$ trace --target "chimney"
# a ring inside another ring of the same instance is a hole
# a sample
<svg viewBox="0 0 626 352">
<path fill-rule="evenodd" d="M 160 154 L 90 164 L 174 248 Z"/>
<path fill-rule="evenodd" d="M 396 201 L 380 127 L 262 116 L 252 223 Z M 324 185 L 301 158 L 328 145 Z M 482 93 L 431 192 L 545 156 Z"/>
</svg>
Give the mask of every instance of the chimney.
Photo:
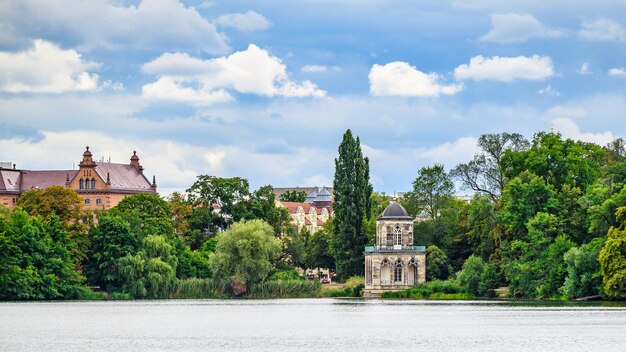
<svg viewBox="0 0 626 352">
<path fill-rule="evenodd" d="M 139 157 L 136 155 L 136 151 L 133 151 L 133 156 L 131 156 L 130 161 L 130 165 L 136 167 L 134 168 L 140 169 L 139 161 Z"/>
<path fill-rule="evenodd" d="M 66 186 L 69 186 L 70 181 L 69 174 L 68 172 L 66 175 Z"/>
<path fill-rule="evenodd" d="M 13 169 L 16 169 L 16 165 L 17 164 L 13 163 Z"/>
<path fill-rule="evenodd" d="M 106 184 L 109 185 L 111 184 L 110 177 L 110 175 L 108 171 L 107 174 Z"/>
<path fill-rule="evenodd" d="M 157 186 L 156 184 L 156 180 L 155 175 L 153 175 L 153 179 L 151 187 L 154 188 L 158 187 Z"/>
</svg>

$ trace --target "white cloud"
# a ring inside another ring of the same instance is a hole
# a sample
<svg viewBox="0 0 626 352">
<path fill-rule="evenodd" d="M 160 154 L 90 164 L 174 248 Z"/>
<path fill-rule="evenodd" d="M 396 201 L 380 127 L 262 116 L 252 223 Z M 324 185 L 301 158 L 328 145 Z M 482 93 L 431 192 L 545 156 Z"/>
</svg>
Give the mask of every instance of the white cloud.
<svg viewBox="0 0 626 352">
<path fill-rule="evenodd" d="M 454 74 L 457 80 L 465 80 L 469 79 L 476 80 L 494 80 L 508 82 L 516 80 L 543 80 L 554 75 L 551 57 L 535 55 L 531 57 L 522 56 L 514 57 L 503 57 L 495 56 L 490 58 L 479 55 L 471 58 L 469 64 L 462 64 L 455 69 Z"/>
<path fill-rule="evenodd" d="M 610 19 L 602 17 L 592 21 L 588 20 L 583 21 L 582 26 L 579 32 L 579 37 L 585 40 L 594 41 L 626 41 L 626 28 L 622 25 Z"/>
<path fill-rule="evenodd" d="M 586 62 L 584 63 L 583 63 L 578 71 L 579 74 L 583 75 L 587 75 L 592 73 L 590 69 L 590 64 Z"/>
<path fill-rule="evenodd" d="M 273 24 L 263 16 L 253 11 L 249 11 L 245 13 L 237 13 L 221 15 L 215 21 L 216 24 L 223 27 L 230 27 L 242 32 L 250 32 L 258 30 L 263 30 L 268 28 Z"/>
<path fill-rule="evenodd" d="M 10 1 L 0 13 L 0 21 L 4 34 L 0 36 L 0 44 L 22 44 L 35 38 L 54 39 L 62 38 L 71 44 L 85 50 L 102 47 L 109 48 L 141 48 L 169 50 L 199 50 L 213 54 L 223 54 L 230 51 L 224 37 L 194 7 L 187 7 L 179 0 L 142 0 L 136 5 L 124 6 L 118 1 L 97 0 L 81 1 L 79 6 L 75 0 L 40 1 L 35 0 Z"/>
<path fill-rule="evenodd" d="M 473 137 L 462 137 L 453 142 L 446 142 L 437 146 L 429 148 L 419 149 L 416 151 L 417 155 L 428 158 L 434 162 L 444 164 L 451 167 L 457 164 L 471 159 L 477 150 L 477 139 Z"/>
<path fill-rule="evenodd" d="M 437 97 L 441 94 L 452 95 L 460 92 L 463 88 L 461 84 L 442 85 L 439 83 L 440 77 L 435 73 L 428 74 L 418 70 L 414 67 L 405 62 L 391 62 L 384 65 L 373 64 L 369 74 L 370 88 L 370 93 L 374 96 Z"/>
<path fill-rule="evenodd" d="M 142 70 L 146 73 L 157 75 L 158 79 L 155 83 L 144 85 L 142 92 L 145 97 L 157 99 L 187 102 L 205 105 L 217 102 L 231 101 L 233 97 L 225 90 L 233 90 L 240 93 L 261 95 L 270 97 L 274 96 L 297 97 L 322 97 L 326 95 L 325 91 L 318 89 L 316 85 L 308 80 L 298 83 L 289 79 L 285 66 L 278 57 L 272 56 L 266 51 L 251 43 L 246 50 L 236 52 L 229 56 L 205 60 L 192 57 L 185 53 L 166 53 L 154 60 L 143 65 Z"/>
<path fill-rule="evenodd" d="M 524 42 L 533 37 L 544 38 L 554 38 L 563 36 L 562 32 L 545 28 L 534 16 L 522 14 L 508 13 L 510 14 L 491 14 L 491 23 L 492 27 L 489 32 L 480 38 L 482 41 L 486 41 L 504 43 L 515 43 Z"/>
<path fill-rule="evenodd" d="M 558 91 L 554 90 L 551 86 L 552 85 L 547 85 L 547 86 L 537 91 L 537 93 L 541 95 L 552 96 L 559 96 L 562 94 Z"/>
<path fill-rule="evenodd" d="M 620 67 L 621 68 L 612 68 L 608 70 L 608 75 L 619 78 L 626 78 L 626 71 L 625 69 Z"/>
<path fill-rule="evenodd" d="M 306 65 L 301 68 L 302 72 L 307 72 L 318 73 L 326 72 L 328 71 L 328 67 L 323 65 Z"/>
<path fill-rule="evenodd" d="M 100 66 L 98 64 L 83 60 L 80 53 L 74 50 L 64 50 L 49 42 L 41 40 L 35 40 L 32 48 L 17 53 L 5 52 L 0 52 L 0 92 L 17 93 L 25 92 L 34 93 L 58 93 L 70 91 L 86 91 L 95 90 L 98 86 L 98 75 L 88 72 Z"/>
<path fill-rule="evenodd" d="M 616 137 L 609 131 L 597 133 L 581 132 L 579 127 L 575 122 L 568 118 L 560 117 L 561 118 L 556 118 L 551 121 L 551 126 L 556 131 L 560 132 L 563 136 L 563 137 L 597 144 L 603 146 L 613 141 Z"/>
</svg>

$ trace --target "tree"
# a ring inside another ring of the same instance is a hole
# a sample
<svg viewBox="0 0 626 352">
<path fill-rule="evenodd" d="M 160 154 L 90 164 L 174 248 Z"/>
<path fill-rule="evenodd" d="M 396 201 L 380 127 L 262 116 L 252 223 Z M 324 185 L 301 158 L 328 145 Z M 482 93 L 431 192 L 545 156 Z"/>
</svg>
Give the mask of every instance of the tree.
<svg viewBox="0 0 626 352">
<path fill-rule="evenodd" d="M 90 251 L 86 269 L 87 275 L 90 282 L 108 291 L 114 291 L 120 289 L 123 283 L 123 280 L 119 272 L 118 263 L 119 259 L 129 255 L 135 255 L 141 244 L 141 236 L 135 232 L 131 232 L 130 224 L 118 215 L 110 214 L 99 219 L 98 226 L 91 230 L 92 247 Z"/>
<path fill-rule="evenodd" d="M 250 215 L 249 219 L 259 219 L 265 221 L 273 227 L 276 235 L 279 236 L 289 231 L 291 226 L 291 217 L 286 207 L 276 207 L 276 201 L 272 186 L 266 185 L 253 192 L 248 202 L 248 206 Z"/>
<path fill-rule="evenodd" d="M 335 160 L 335 172 L 333 185 L 334 189 L 334 231 L 333 246 L 336 260 L 337 274 L 340 280 L 355 275 L 363 275 L 364 269 L 364 257 L 363 252 L 366 241 L 366 230 L 364 224 L 365 219 L 370 216 L 372 187 L 369 181 L 369 159 L 362 155 L 359 137 L 354 138 L 350 130 L 346 130 L 338 149 L 339 156 Z"/>
<path fill-rule="evenodd" d="M 309 268 L 332 268 L 334 265 L 334 258 L 332 254 L 332 248 L 331 244 L 333 243 L 332 236 L 333 238 L 333 220 L 329 219 L 323 226 L 323 227 L 309 237 L 307 243 L 305 250 L 306 256 L 306 263 Z"/>
<path fill-rule="evenodd" d="M 449 176 L 445 171 L 443 165 L 436 164 L 430 167 L 424 167 L 419 170 L 417 178 L 413 182 L 413 190 L 406 195 L 407 201 L 413 203 L 417 212 L 424 211 L 428 214 L 431 220 L 437 219 L 441 214 L 441 210 L 445 207 L 445 203 L 449 200 L 454 191 L 454 185 Z"/>
<path fill-rule="evenodd" d="M 564 260 L 566 264 L 567 275 L 564 283 L 560 290 L 565 295 L 570 299 L 597 295 L 603 292 L 602 287 L 602 279 L 600 265 L 598 258 L 599 252 L 604 244 L 603 238 L 596 238 L 589 243 L 576 247 L 572 247 L 564 256 Z"/>
<path fill-rule="evenodd" d="M 239 177 L 227 178 L 205 175 L 199 175 L 197 181 L 187 190 L 192 204 L 196 206 L 201 205 L 208 208 L 213 208 L 217 206 L 219 209 L 219 216 L 222 228 L 225 228 L 228 224 L 249 218 L 248 213 L 247 200 L 250 196 L 249 183 L 247 179 Z"/>
<path fill-rule="evenodd" d="M 32 189 L 25 192 L 18 198 L 17 205 L 26 211 L 31 216 L 40 216 L 46 221 L 50 221 L 52 217 L 57 217 L 64 227 L 68 232 L 69 237 L 73 243 L 69 248 L 74 257 L 75 261 L 79 262 L 85 259 L 86 254 L 89 243 L 87 235 L 88 231 L 87 221 L 88 213 L 82 209 L 82 200 L 74 190 L 63 186 L 55 185 L 44 189 Z"/>
<path fill-rule="evenodd" d="M 172 253 L 173 249 L 164 236 L 150 235 L 143 239 L 141 249 L 138 253 L 134 255 L 129 254 L 117 260 L 122 284 L 121 287 L 122 291 L 130 294 L 135 298 L 163 298 L 168 296 L 172 291 L 176 277 L 177 259 Z"/>
<path fill-rule="evenodd" d="M 29 217 L 26 212 L 18 208 L 9 214 L 8 218 L 0 217 L 0 300 L 49 299 L 66 299 L 77 298 L 80 292 L 87 290 L 82 284 L 84 280 L 75 269 L 76 263 L 71 256 L 69 248 L 73 245 L 61 220 L 54 213 L 47 221 L 38 216 Z"/>
<path fill-rule="evenodd" d="M 288 190 L 280 195 L 279 200 L 285 202 L 304 202 L 306 199 L 307 194 L 303 191 L 293 190 Z"/>
<path fill-rule="evenodd" d="M 505 183 L 505 179 L 501 164 L 503 155 L 507 150 L 518 151 L 522 151 L 527 149 L 529 145 L 528 141 L 521 135 L 516 133 L 511 134 L 505 132 L 498 134 L 484 134 L 479 137 L 478 145 L 482 152 L 475 155 L 472 161 L 464 164 L 459 164 L 451 171 L 451 175 L 459 179 L 465 187 L 474 191 L 488 195 L 492 201 L 497 203 L 504 187 Z"/>
<path fill-rule="evenodd" d="M 496 217 L 496 209 L 495 205 L 488 196 L 482 195 L 476 195 L 470 204 L 468 212 L 468 230 L 467 234 L 468 240 L 474 254 L 479 256 L 485 261 L 489 260 L 490 256 L 495 253 L 496 249 L 497 228 Z"/>
<path fill-rule="evenodd" d="M 427 248 L 426 261 L 426 281 L 437 280 L 444 280 L 448 278 L 452 272 L 452 268 L 449 263 L 448 257 L 441 249 L 436 246 L 432 245 Z"/>
<path fill-rule="evenodd" d="M 483 271 L 485 270 L 485 264 L 481 258 L 473 255 L 467 259 L 463 265 L 462 269 L 457 275 L 457 279 L 460 285 L 466 293 L 468 292 L 474 295 L 480 295 L 480 285 L 482 278 Z"/>
<path fill-rule="evenodd" d="M 280 241 L 274 236 L 272 227 L 259 219 L 235 223 L 227 231 L 221 232 L 217 235 L 217 246 L 214 253 L 210 255 L 209 261 L 214 279 L 224 285 L 229 285 L 232 293 L 236 295 L 249 290 L 252 285 L 264 281 L 272 271 L 272 263 L 279 255 L 281 248 Z"/>
<path fill-rule="evenodd" d="M 170 212 L 171 216 L 175 223 L 175 230 L 178 235 L 185 237 L 189 231 L 189 218 L 193 212 L 193 208 L 182 193 L 177 192 L 173 192 L 167 199 Z"/>
<path fill-rule="evenodd" d="M 620 207 L 617 211 L 617 218 L 620 225 L 617 227 L 612 227 L 608 232 L 608 237 L 606 243 L 600 252 L 599 257 L 604 288 L 606 294 L 609 298 L 626 299 L 626 207 Z"/>
</svg>

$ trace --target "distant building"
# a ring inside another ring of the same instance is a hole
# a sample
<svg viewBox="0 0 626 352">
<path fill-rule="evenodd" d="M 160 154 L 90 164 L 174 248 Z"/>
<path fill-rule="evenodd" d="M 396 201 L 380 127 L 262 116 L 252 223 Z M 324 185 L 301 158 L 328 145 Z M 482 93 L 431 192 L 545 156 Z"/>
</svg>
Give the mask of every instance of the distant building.
<svg viewBox="0 0 626 352">
<path fill-rule="evenodd" d="M 364 253 L 365 257 L 365 280 L 364 297 L 379 297 L 384 291 L 395 291 L 409 289 L 417 283 L 426 282 L 426 251 L 424 246 L 413 246 L 413 219 L 401 205 L 392 201 L 390 205 L 385 209 L 381 216 L 376 219 L 376 245 L 365 247 Z"/>
<path fill-rule="evenodd" d="M 276 201 L 277 206 L 286 207 L 292 217 L 292 221 L 299 229 L 306 228 L 312 234 L 318 231 L 333 214 L 333 210 L 332 206 L 333 198 L 331 194 L 325 186 L 319 190 L 315 187 L 310 190 L 304 202 L 288 202 Z M 296 190 L 302 190 L 305 188 L 296 188 Z"/>
<path fill-rule="evenodd" d="M 78 170 L 24 170 L 16 169 L 15 164 L 7 163 L 0 163 L 0 204 L 12 209 L 16 207 L 17 200 L 22 193 L 32 189 L 43 189 L 55 185 L 65 186 L 75 190 L 83 200 L 84 209 L 107 209 L 112 208 L 128 195 L 138 193 L 157 194 L 157 188 L 156 181 L 154 175 L 151 183 L 145 176 L 143 167 L 139 164 L 139 158 L 134 151 L 129 164 L 122 164 L 106 162 L 93 162 L 93 156 L 87 146 Z"/>
<path fill-rule="evenodd" d="M 309 186 L 301 187 L 297 187 L 299 186 L 295 187 L 275 187 L 274 186 L 273 191 L 277 199 L 284 193 L 290 191 L 305 192 L 307 195 L 313 192 L 317 193 L 318 192 L 319 192 L 321 188 L 316 186 L 308 187 Z M 332 196 L 333 190 L 333 188 L 324 186 L 323 188 L 325 188 Z"/>
</svg>

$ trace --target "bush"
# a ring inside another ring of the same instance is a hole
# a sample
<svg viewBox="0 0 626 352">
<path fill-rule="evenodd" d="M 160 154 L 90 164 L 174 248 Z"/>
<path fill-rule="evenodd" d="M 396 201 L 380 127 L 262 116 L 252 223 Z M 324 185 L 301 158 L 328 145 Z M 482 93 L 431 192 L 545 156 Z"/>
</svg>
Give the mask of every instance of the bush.
<svg viewBox="0 0 626 352">
<path fill-rule="evenodd" d="M 408 290 L 393 292 L 385 292 L 382 294 L 382 298 L 402 298 L 425 299 L 470 299 L 474 297 L 471 293 L 463 292 L 463 290 L 456 280 L 449 279 L 447 280 L 438 280 L 430 281 L 416 285 L 415 287 Z"/>
<path fill-rule="evenodd" d="M 272 298 L 304 298 L 319 297 L 321 290 L 321 283 L 317 281 L 301 280 L 273 280 L 257 284 L 252 287 L 247 296 L 249 298 L 259 298 L 263 299 Z"/>
<path fill-rule="evenodd" d="M 176 280 L 173 291 L 170 298 L 183 299 L 210 299 L 225 298 L 229 297 L 225 293 L 226 288 L 221 284 L 214 280 L 206 278 L 202 279 L 198 278 L 188 278 L 190 279 Z"/>
<path fill-rule="evenodd" d="M 280 280 L 305 280 L 305 278 L 294 268 L 287 268 L 289 269 L 275 271 L 268 279 L 269 281 Z"/>
</svg>

